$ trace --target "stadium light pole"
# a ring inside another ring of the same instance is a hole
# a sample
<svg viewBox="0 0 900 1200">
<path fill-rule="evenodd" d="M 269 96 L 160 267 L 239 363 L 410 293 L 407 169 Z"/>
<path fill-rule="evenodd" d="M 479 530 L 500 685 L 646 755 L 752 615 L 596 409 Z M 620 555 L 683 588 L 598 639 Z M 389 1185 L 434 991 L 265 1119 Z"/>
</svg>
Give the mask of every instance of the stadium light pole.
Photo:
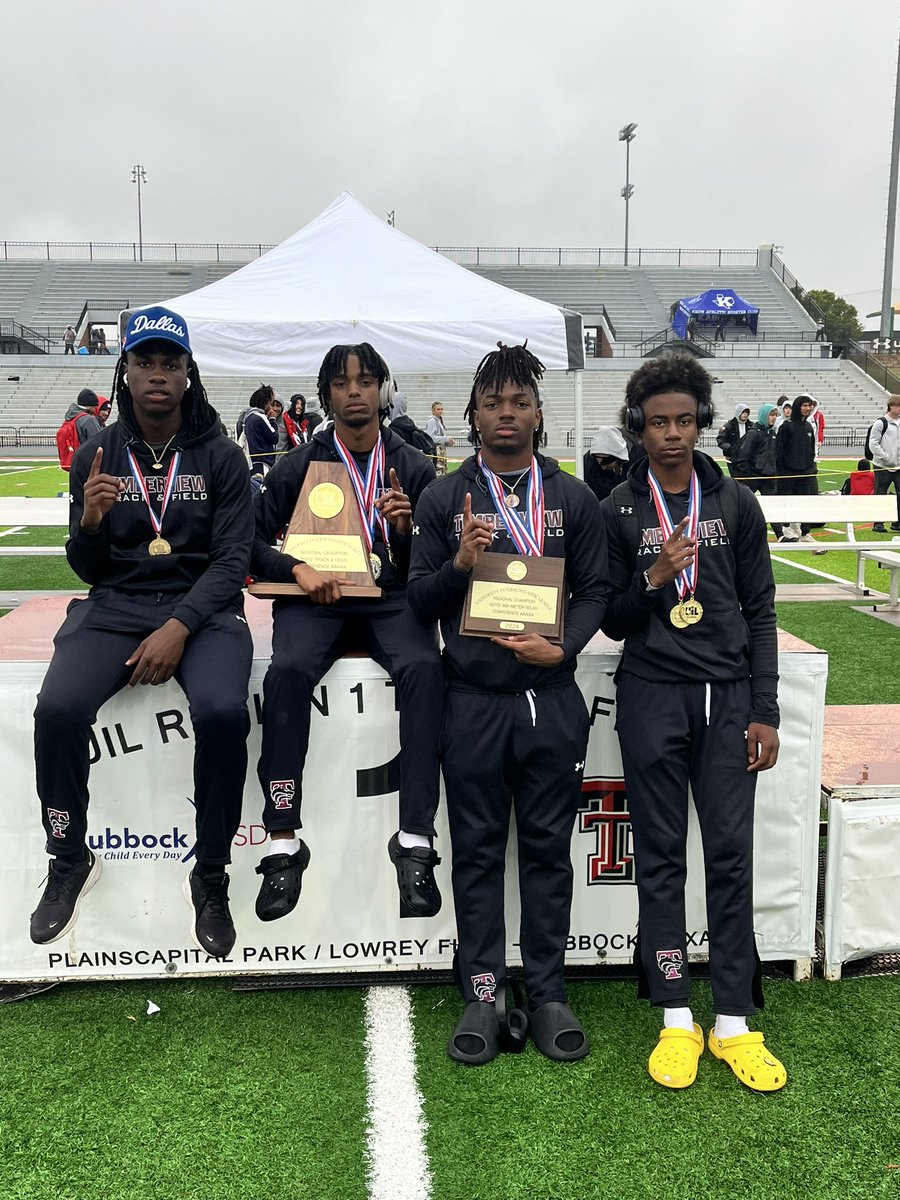
<svg viewBox="0 0 900 1200">
<path fill-rule="evenodd" d="M 900 53 L 898 53 L 897 76 L 895 86 L 895 97 L 887 213 L 887 220 L 880 323 L 880 339 L 890 339 L 893 335 L 892 283 L 896 220 L 897 216 L 898 170 L 898 157 L 900 157 Z"/>
<path fill-rule="evenodd" d="M 147 182 L 145 170 L 142 165 L 134 165 L 132 169 L 132 182 L 137 184 L 138 219 L 139 241 L 139 261 L 143 261 L 142 230 L 141 186 L 141 184 Z"/>
<path fill-rule="evenodd" d="M 637 123 L 628 123 L 619 131 L 618 138 L 620 142 L 624 141 L 626 145 L 626 182 L 620 193 L 625 202 L 624 266 L 628 266 L 629 222 L 629 202 L 634 190 L 630 182 L 630 144 L 634 140 Z"/>
</svg>

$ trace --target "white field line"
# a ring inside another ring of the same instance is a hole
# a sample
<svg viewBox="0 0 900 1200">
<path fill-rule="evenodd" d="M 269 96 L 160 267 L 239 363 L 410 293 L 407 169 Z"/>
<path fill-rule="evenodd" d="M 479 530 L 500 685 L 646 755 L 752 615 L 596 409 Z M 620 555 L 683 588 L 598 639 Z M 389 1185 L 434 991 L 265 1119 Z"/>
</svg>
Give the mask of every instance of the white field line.
<svg viewBox="0 0 900 1200">
<path fill-rule="evenodd" d="M 8 528 L 4 530 L 0 531 L 0 537 L 16 534 L 26 531 L 29 527 L 22 525 L 16 525 Z"/>
<path fill-rule="evenodd" d="M 426 1122 L 416 1076 L 415 1044 L 408 989 L 401 986 L 369 987 L 365 1005 L 366 1035 L 366 1067 L 368 1083 L 368 1131 L 367 1135 L 368 1185 L 371 1200 L 429 1200 L 432 1194 L 432 1180 L 425 1142 Z"/>
</svg>

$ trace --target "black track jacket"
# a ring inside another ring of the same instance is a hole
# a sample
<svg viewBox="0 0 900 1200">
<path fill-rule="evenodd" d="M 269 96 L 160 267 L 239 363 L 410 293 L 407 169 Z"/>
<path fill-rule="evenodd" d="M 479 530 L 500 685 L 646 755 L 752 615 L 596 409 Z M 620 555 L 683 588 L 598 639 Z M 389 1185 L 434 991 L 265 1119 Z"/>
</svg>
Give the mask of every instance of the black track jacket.
<svg viewBox="0 0 900 1200">
<path fill-rule="evenodd" d="M 75 451 L 70 470 L 71 504 L 66 556 L 75 573 L 94 588 L 107 587 L 126 593 L 184 594 L 172 614 L 193 633 L 212 614 L 242 603 L 241 591 L 248 573 L 253 524 L 249 477 L 243 452 L 222 433 L 218 416 L 211 408 L 211 422 L 204 432 L 188 440 L 177 434 L 172 446 L 183 451 L 178 473 L 163 521 L 161 536 L 171 544 L 172 554 L 152 558 L 147 547 L 155 535 L 143 496 L 132 474 L 125 448 L 131 448 L 147 484 L 151 500 L 158 515 L 170 459 L 161 472 L 151 470 L 152 457 L 141 437 L 121 417 Z M 102 472 L 122 479 L 126 487 L 95 533 L 81 529 L 84 485 L 97 449 L 103 446 Z"/>
<path fill-rule="evenodd" d="M 408 593 L 409 604 L 421 621 L 440 620 L 446 670 L 451 681 L 484 690 L 521 691 L 558 685 L 574 676 L 577 655 L 599 628 L 609 589 L 605 531 L 597 499 L 585 484 L 561 471 L 556 461 L 537 454 L 544 485 L 545 557 L 565 558 L 567 596 L 564 621 L 563 662 L 551 668 L 520 664 L 511 651 L 493 644 L 488 638 L 461 636 L 458 629 L 470 575 L 458 572 L 452 563 L 459 547 L 465 494 L 472 493 L 472 514 L 492 524 L 497 532 L 488 552 L 514 554 L 517 550 L 496 511 L 474 457 L 467 458 L 457 471 L 435 481 L 424 493 L 416 510 Z"/>
<path fill-rule="evenodd" d="M 334 427 L 330 425 L 323 431 L 317 429 L 310 442 L 284 453 L 265 478 L 265 482 L 254 502 L 256 529 L 251 561 L 251 571 L 256 577 L 272 582 L 294 583 L 292 569 L 301 561 L 273 548 L 273 541 L 290 520 L 311 461 L 324 461 L 343 465 L 334 445 Z M 409 497 L 415 514 L 419 498 L 428 484 L 436 478 L 434 468 L 429 459 L 387 428 L 381 428 L 385 452 L 385 469 L 387 473 L 393 468 L 403 490 Z M 400 591 L 404 588 L 409 567 L 411 537 L 403 537 L 391 528 L 390 538 L 394 564 L 390 562 L 376 526 L 374 551 L 382 561 L 382 572 L 377 584 L 386 592 Z"/>
<path fill-rule="evenodd" d="M 627 532 L 631 526 L 620 511 L 621 497 L 615 492 L 601 505 L 609 540 L 610 572 L 615 593 L 601 627 L 608 637 L 625 642 L 621 669 L 641 678 L 662 683 L 711 683 L 750 678 L 752 693 L 751 721 L 777 727 L 780 722 L 777 701 L 777 646 L 774 583 L 763 515 L 755 495 L 746 487 L 726 477 L 712 458 L 695 451 L 693 457 L 702 491 L 699 540 L 699 575 L 695 594 L 703 609 L 702 621 L 683 630 L 673 627 L 668 614 L 679 599 L 674 581 L 649 595 L 641 588 L 642 576 L 660 552 L 663 538 L 647 480 L 648 460 L 635 465 L 627 477 L 637 503 L 640 543 L 636 548 Z M 738 530 L 726 529 L 718 497 L 723 488 L 733 489 L 737 496 Z M 674 525 L 687 515 L 688 492 L 666 497 Z"/>
</svg>

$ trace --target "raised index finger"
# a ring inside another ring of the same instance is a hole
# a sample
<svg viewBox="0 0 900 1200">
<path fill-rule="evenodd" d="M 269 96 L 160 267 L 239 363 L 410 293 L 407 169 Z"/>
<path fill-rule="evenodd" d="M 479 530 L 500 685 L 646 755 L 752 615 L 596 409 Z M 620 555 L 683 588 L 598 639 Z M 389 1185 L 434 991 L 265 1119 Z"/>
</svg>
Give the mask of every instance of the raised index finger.
<svg viewBox="0 0 900 1200">
<path fill-rule="evenodd" d="M 471 493 L 467 492 L 465 496 L 463 510 L 463 517 L 464 525 L 468 525 L 472 520 L 472 512 Z"/>
<path fill-rule="evenodd" d="M 102 461 L 103 451 L 103 447 L 98 447 L 92 462 L 88 475 L 88 479 L 94 478 L 100 474 L 100 466 Z"/>
<path fill-rule="evenodd" d="M 403 491 L 399 480 L 397 476 L 395 468 L 391 467 L 389 473 L 391 488 L 396 491 Z"/>
</svg>

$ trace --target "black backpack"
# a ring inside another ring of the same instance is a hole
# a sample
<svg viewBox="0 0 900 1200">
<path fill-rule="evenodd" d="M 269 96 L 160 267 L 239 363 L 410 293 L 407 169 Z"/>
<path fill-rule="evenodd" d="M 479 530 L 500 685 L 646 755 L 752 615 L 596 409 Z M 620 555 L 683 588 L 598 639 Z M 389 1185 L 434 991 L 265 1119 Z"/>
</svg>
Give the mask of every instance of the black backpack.
<svg viewBox="0 0 900 1200">
<path fill-rule="evenodd" d="M 416 427 L 409 440 L 409 444 L 434 461 L 437 455 L 437 450 L 436 443 L 429 434 L 420 428 Z"/>
<path fill-rule="evenodd" d="M 876 425 L 881 424 L 881 434 L 883 435 L 887 427 L 888 422 L 886 417 L 881 417 L 868 429 L 865 440 L 864 449 L 864 456 L 868 461 L 873 461 L 873 453 L 870 440 L 872 432 Z"/>
</svg>

